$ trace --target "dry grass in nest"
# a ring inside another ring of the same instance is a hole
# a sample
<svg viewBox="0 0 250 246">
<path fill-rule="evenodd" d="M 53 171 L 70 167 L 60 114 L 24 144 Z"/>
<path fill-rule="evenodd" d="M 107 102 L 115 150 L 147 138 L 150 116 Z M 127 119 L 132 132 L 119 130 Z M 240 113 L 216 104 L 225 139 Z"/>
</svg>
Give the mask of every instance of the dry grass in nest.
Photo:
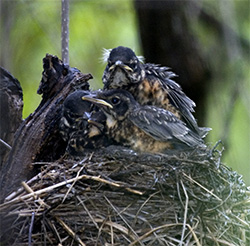
<svg viewBox="0 0 250 246">
<path fill-rule="evenodd" d="M 41 172 L 30 180 L 23 184 L 21 188 L 6 199 L 5 203 L 0 205 L 0 209 L 5 225 L 2 236 L 1 245 L 99 245 L 170 245 L 250 245 L 250 193 L 239 175 L 222 164 L 220 160 L 221 152 L 217 150 L 197 150 L 182 152 L 171 152 L 167 155 L 139 155 L 123 148 L 111 147 L 104 150 L 100 150 L 93 153 L 88 152 L 78 160 L 65 158 L 53 163 L 34 163 L 35 166 L 41 166 Z"/>
</svg>

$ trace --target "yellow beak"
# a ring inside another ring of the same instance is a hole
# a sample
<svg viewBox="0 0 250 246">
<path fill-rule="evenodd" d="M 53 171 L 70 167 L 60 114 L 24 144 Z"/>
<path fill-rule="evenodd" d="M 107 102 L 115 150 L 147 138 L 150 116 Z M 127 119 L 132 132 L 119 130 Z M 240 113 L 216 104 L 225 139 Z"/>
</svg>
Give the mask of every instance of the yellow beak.
<svg viewBox="0 0 250 246">
<path fill-rule="evenodd" d="M 109 71 L 113 70 L 116 66 L 119 66 L 130 72 L 133 72 L 133 68 L 132 70 L 129 66 L 122 64 L 116 65 L 118 64 L 116 64 L 112 65 L 109 69 Z"/>
<path fill-rule="evenodd" d="M 83 100 L 91 102 L 98 105 L 105 106 L 110 107 L 108 108 L 113 108 L 113 106 L 109 103 L 104 100 L 91 97 L 85 96 L 83 96 L 82 99 Z"/>
</svg>

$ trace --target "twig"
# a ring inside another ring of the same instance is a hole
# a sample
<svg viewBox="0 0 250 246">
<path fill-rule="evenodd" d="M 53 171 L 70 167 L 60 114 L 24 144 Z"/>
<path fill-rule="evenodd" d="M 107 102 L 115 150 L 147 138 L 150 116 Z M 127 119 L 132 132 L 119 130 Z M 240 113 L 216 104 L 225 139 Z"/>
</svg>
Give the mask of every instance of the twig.
<svg viewBox="0 0 250 246">
<path fill-rule="evenodd" d="M 10 145 L 0 138 L 0 143 L 4 145 L 4 146 L 10 150 L 13 148 L 10 146 Z"/>
<path fill-rule="evenodd" d="M 24 187 L 20 187 L 18 190 L 13 192 L 5 198 L 5 200 L 6 202 L 11 200 L 22 192 L 24 191 Z M 30 184 L 35 181 L 39 179 L 41 179 L 41 178 L 43 175 L 47 170 L 45 170 L 41 172 L 26 182 L 26 184 Z"/>
<path fill-rule="evenodd" d="M 136 238 L 138 238 L 138 236 L 134 229 L 131 226 L 128 222 L 114 206 L 109 199 L 105 196 L 104 197 L 105 199 L 109 204 L 112 208 L 122 220 L 129 228 L 130 230 L 130 235 L 133 239 L 134 240 Z M 139 243 L 142 245 L 143 245 L 140 241 Z M 134 235 L 131 234 L 133 233 Z"/>
<path fill-rule="evenodd" d="M 98 225 L 95 221 L 95 220 L 87 208 L 84 203 L 78 195 L 77 198 L 78 200 L 85 210 L 94 224 L 99 231 L 99 226 Z"/>
<path fill-rule="evenodd" d="M 203 189 L 218 200 L 218 201 L 222 202 L 222 199 L 217 196 L 212 192 L 206 188 L 196 181 L 183 172 L 183 175 L 189 179 L 189 180 L 197 185 Z"/>
<path fill-rule="evenodd" d="M 202 246 L 199 242 L 199 240 L 196 235 L 195 232 L 194 232 L 192 227 L 188 224 L 187 225 L 187 226 L 191 232 L 196 242 L 196 245 L 198 246 Z"/>
<path fill-rule="evenodd" d="M 25 190 L 29 193 L 34 193 L 34 192 L 27 183 L 23 182 L 21 183 Z M 43 207 L 45 207 L 49 208 L 50 206 L 45 203 L 42 199 L 38 197 L 38 203 Z M 37 199 L 37 195 L 34 195 L 34 199 Z"/>
<path fill-rule="evenodd" d="M 164 225 L 154 228 L 146 233 L 140 237 L 136 239 L 136 240 L 129 244 L 129 246 L 132 246 L 138 243 L 139 242 L 140 242 L 151 234 L 157 231 L 158 230 L 174 226 L 181 225 L 183 224 L 181 223 L 177 223 L 179 224 L 168 224 Z"/>
<path fill-rule="evenodd" d="M 250 223 L 247 222 L 247 219 L 246 221 L 240 218 L 234 214 L 232 213 L 230 216 L 234 218 L 244 226 L 248 228 L 250 228 Z"/>
<path fill-rule="evenodd" d="M 219 243 L 218 245 L 234 246 L 238 246 L 234 243 L 232 243 L 221 239 L 213 236 L 211 236 L 211 232 L 209 230 L 210 236 L 208 233 L 204 234 L 199 232 L 195 232 L 202 237 L 204 237 L 204 236 L 209 239 L 213 240 L 215 242 Z"/>
<path fill-rule="evenodd" d="M 34 222 L 35 213 L 33 211 L 32 213 L 31 222 L 29 227 L 29 231 L 28 244 L 30 246 L 32 246 L 32 233 Z"/>
<path fill-rule="evenodd" d="M 180 180 L 180 182 L 182 186 L 184 194 L 186 198 L 185 204 L 184 215 L 183 222 L 183 226 L 181 238 L 181 245 L 183 242 L 185 233 L 186 225 L 187 216 L 188 206 L 189 198 L 182 180 Z"/>
<path fill-rule="evenodd" d="M 128 245 L 131 246 L 132 246 L 146 238 L 151 234 L 159 230 L 164 229 L 169 227 L 182 226 L 183 226 L 183 223 L 177 223 L 175 224 L 167 224 L 154 228 L 143 235 L 137 239 L 133 242 Z M 197 237 L 189 224 L 185 225 L 189 228 L 192 234 L 193 235 L 196 242 L 197 246 L 201 246 Z"/>
<path fill-rule="evenodd" d="M 158 191 L 154 193 L 149 196 L 143 203 L 138 210 L 135 215 L 134 221 L 134 225 L 136 223 L 138 216 L 142 209 L 150 199 L 160 192 L 161 191 Z"/>
<path fill-rule="evenodd" d="M 126 190 L 132 193 L 139 195 L 143 195 L 143 192 L 129 188 L 125 188 Z"/>
<path fill-rule="evenodd" d="M 113 227 L 113 223 L 111 223 L 110 227 L 111 241 L 111 245 L 114 245 L 114 236 Z M 110 222 L 112 222 L 110 216 L 109 217 Z"/>
<path fill-rule="evenodd" d="M 67 197 L 69 193 L 72 189 L 77 180 L 77 179 L 79 176 L 84 167 L 85 166 L 82 166 L 77 173 L 76 179 L 75 180 L 69 188 L 66 193 L 62 201 L 63 204 L 64 202 Z"/>
<path fill-rule="evenodd" d="M 98 223 L 104 223 L 102 224 L 107 225 L 116 229 L 126 235 L 130 237 L 134 240 L 138 240 L 137 239 L 134 235 L 131 234 L 130 230 L 129 230 L 123 226 L 114 222 L 110 221 L 105 221 L 102 219 L 95 219 L 95 222 Z"/>
<path fill-rule="evenodd" d="M 78 235 L 75 234 L 70 227 L 63 222 L 59 217 L 55 217 L 56 219 L 67 232 L 68 234 L 82 246 L 86 246 L 87 245 L 83 242 L 81 240 Z"/>
<path fill-rule="evenodd" d="M 24 195 L 20 197 L 14 198 L 14 199 L 9 201 L 2 204 L 0 204 L 0 210 L 6 206 L 7 206 L 13 203 L 27 199 L 31 197 L 32 197 L 48 192 L 52 190 L 68 184 L 74 182 L 78 180 L 85 179 L 92 180 L 106 184 L 119 188 L 124 188 L 123 186 L 117 183 L 108 181 L 98 176 L 82 175 L 77 177 L 76 177 L 59 183 L 34 192 Z M 138 191 L 133 191 L 136 192 Z M 131 188 L 130 190 L 132 190 Z"/>
</svg>

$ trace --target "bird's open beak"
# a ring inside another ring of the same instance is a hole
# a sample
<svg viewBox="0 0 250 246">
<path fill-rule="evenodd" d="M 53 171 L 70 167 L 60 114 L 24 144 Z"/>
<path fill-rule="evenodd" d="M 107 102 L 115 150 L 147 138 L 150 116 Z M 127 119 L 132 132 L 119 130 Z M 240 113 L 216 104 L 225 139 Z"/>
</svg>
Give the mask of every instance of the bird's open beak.
<svg viewBox="0 0 250 246">
<path fill-rule="evenodd" d="M 93 120 L 89 119 L 88 122 L 90 124 L 96 126 L 99 130 L 103 131 L 104 127 L 104 125 Z"/>
<path fill-rule="evenodd" d="M 109 69 L 109 71 L 111 71 L 115 69 L 116 67 L 120 67 L 130 72 L 133 72 L 133 69 L 128 66 L 124 64 L 120 61 L 118 61 L 120 60 L 116 61 L 116 63 L 112 65 Z"/>
<path fill-rule="evenodd" d="M 101 106 L 106 106 L 110 108 L 113 108 L 113 106 L 109 103 L 104 100 L 91 97 L 85 96 L 84 97 L 83 95 L 82 100 L 88 101 Z"/>
</svg>

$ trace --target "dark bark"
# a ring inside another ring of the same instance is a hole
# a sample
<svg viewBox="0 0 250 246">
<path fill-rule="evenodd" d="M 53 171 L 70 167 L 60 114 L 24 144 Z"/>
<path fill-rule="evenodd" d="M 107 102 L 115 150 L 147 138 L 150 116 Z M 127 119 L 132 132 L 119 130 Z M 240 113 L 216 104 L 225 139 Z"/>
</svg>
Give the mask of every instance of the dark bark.
<svg viewBox="0 0 250 246">
<path fill-rule="evenodd" d="M 10 146 L 11 148 L 13 142 L 14 134 L 22 121 L 23 97 L 22 89 L 18 80 L 13 77 L 8 71 L 0 67 L 0 170 L 3 164 L 6 160 L 10 151 Z"/>
<path fill-rule="evenodd" d="M 6 164 L 3 169 L 1 175 L 1 183 L 2 193 L 1 191 L 2 199 L 12 191 L 19 187 L 21 182 L 26 180 L 31 177 L 38 171 L 34 169 L 32 163 L 35 161 L 52 161 L 58 159 L 65 151 L 66 145 L 63 141 L 59 133 L 58 122 L 60 120 L 62 103 L 68 94 L 73 91 L 75 87 L 88 90 L 89 88 L 88 80 L 93 77 L 89 74 L 83 74 L 78 70 L 70 67 L 66 65 L 55 56 L 47 55 L 43 60 L 43 67 L 44 69 L 41 83 L 38 90 L 38 94 L 42 94 L 42 100 L 35 112 L 25 119 L 18 129 L 15 135 L 13 146 Z"/>
<path fill-rule="evenodd" d="M 196 112 L 196 116 L 199 120 L 199 123 L 202 123 L 204 115 L 204 106 L 206 94 L 206 85 L 207 85 L 210 73 L 201 51 L 197 38 L 193 34 L 190 27 L 190 18 L 188 19 L 187 13 L 192 11 L 192 2 L 188 1 L 157 1 L 151 0 L 145 1 L 135 0 L 135 6 L 138 19 L 138 23 L 143 51 L 145 57 L 147 62 L 155 63 L 170 67 L 178 76 L 175 80 L 181 85 L 184 91 L 197 105 Z"/>
</svg>

